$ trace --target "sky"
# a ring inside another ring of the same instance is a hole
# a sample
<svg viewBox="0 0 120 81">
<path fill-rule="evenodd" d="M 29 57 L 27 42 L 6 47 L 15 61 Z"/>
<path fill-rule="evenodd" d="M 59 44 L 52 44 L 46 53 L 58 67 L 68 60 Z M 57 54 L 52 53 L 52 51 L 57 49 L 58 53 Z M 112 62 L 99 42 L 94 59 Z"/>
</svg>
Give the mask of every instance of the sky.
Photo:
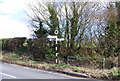
<svg viewBox="0 0 120 81">
<path fill-rule="evenodd" d="M 28 18 L 24 8 L 26 7 L 25 0 L 0 0 L 0 38 L 6 38 L 21 37 L 27 37 L 29 38 L 31 34 L 31 31 L 29 27 L 28 26 L 28 21 L 27 17 Z"/>
<path fill-rule="evenodd" d="M 30 3 L 28 2 L 33 0 L 0 0 L 0 39 L 2 38 L 6 38 L 21 37 L 25 37 L 30 38 L 32 33 L 34 32 L 28 27 L 28 18 L 26 13 L 25 10 L 27 7 L 26 3 Z M 40 0 L 43 1 L 54 1 L 52 0 Z"/>
</svg>

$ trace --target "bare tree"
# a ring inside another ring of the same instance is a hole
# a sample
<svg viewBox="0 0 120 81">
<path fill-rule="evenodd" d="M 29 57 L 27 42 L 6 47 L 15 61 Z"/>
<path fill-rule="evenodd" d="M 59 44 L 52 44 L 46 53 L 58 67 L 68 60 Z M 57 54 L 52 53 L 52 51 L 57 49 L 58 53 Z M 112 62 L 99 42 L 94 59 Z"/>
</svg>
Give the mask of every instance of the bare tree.
<svg viewBox="0 0 120 81">
<path fill-rule="evenodd" d="M 80 49 L 81 47 L 81 45 L 86 35 L 90 33 L 89 31 L 93 29 L 95 23 L 93 18 L 93 14 L 97 13 L 97 12 L 99 9 L 99 5 L 98 3 L 82 2 L 53 2 L 45 3 L 37 2 L 37 5 L 31 5 L 30 7 L 33 12 L 33 15 L 32 20 L 37 20 L 39 22 L 40 20 L 44 21 L 44 26 L 48 27 L 49 29 L 49 34 L 53 35 L 55 30 L 57 29 L 59 32 L 59 36 L 65 38 L 65 42 L 64 45 L 73 49 L 76 51 Z M 89 34 L 88 36 L 90 36 Z M 91 36 L 92 38 L 92 35 Z"/>
<path fill-rule="evenodd" d="M 103 56 L 107 58 L 111 57 L 118 56 L 117 50 L 118 50 L 119 33 L 119 26 L 117 25 L 118 21 L 118 13 L 115 3 L 109 3 L 105 4 L 104 6 L 102 6 L 101 10 L 102 8 L 101 13 L 103 14 L 97 14 L 96 20 L 97 18 L 98 22 L 97 25 L 96 23 L 98 29 L 96 29 L 94 33 L 96 33 L 93 35 L 95 35 L 98 41 L 97 41 L 98 43 L 97 44 L 99 49 L 96 51 L 100 51 L 98 52 Z"/>
</svg>

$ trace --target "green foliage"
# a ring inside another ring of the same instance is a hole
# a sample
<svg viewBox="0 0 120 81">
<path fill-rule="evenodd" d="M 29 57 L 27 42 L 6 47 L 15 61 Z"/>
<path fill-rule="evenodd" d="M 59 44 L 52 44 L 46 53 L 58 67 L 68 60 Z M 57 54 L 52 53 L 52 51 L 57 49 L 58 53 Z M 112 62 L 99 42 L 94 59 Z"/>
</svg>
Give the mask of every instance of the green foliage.
<svg viewBox="0 0 120 81">
<path fill-rule="evenodd" d="M 26 38 L 25 37 L 21 37 L 19 38 L 14 38 L 6 39 L 2 39 L 2 49 L 6 51 L 11 51 L 11 52 L 15 50 L 15 51 L 18 50 L 18 49 L 23 47 L 23 43 L 25 42 Z"/>
<path fill-rule="evenodd" d="M 0 51 L 2 51 L 2 40 L 0 38 Z"/>
<path fill-rule="evenodd" d="M 73 67 L 73 69 L 71 69 L 75 72 L 78 72 L 79 71 L 78 67 Z"/>
<path fill-rule="evenodd" d="M 26 52 L 27 48 L 28 47 L 21 47 L 17 49 L 17 51 L 23 53 L 21 52 Z"/>
<path fill-rule="evenodd" d="M 1 39 L 2 41 L 2 50 L 8 50 L 8 41 L 11 39 Z"/>
<path fill-rule="evenodd" d="M 115 67 L 109 70 L 109 75 L 112 76 L 116 77 L 120 77 L 120 71 L 118 67 Z"/>
<path fill-rule="evenodd" d="M 55 67 L 59 67 L 66 68 L 70 68 L 72 66 L 65 64 L 56 64 Z"/>
<path fill-rule="evenodd" d="M 24 42 L 26 43 L 23 43 L 24 48 L 25 47 L 28 47 L 28 43 Z"/>
<path fill-rule="evenodd" d="M 21 38 L 17 38 L 5 39 L 1 39 L 2 41 L 2 45 L 3 51 L 6 51 L 18 53 L 20 55 L 28 55 L 35 59 L 45 59 L 45 55 L 47 52 L 47 45 L 45 39 L 40 38 L 42 39 L 32 39 L 34 40 L 30 39 L 27 39 L 23 37 Z"/>
<path fill-rule="evenodd" d="M 45 39 L 39 38 L 41 39 L 37 39 L 29 40 L 31 42 L 27 45 L 29 45 L 28 50 L 29 51 L 31 56 L 35 59 L 38 58 L 36 59 L 40 59 L 44 60 L 45 59 L 45 55 L 47 52 L 47 47 Z"/>
<path fill-rule="evenodd" d="M 94 44 L 96 43 L 89 42 L 89 43 L 82 44 L 81 47 L 92 48 L 94 48 L 98 46 Z"/>
<path fill-rule="evenodd" d="M 48 4 L 47 8 L 48 6 L 48 11 L 50 14 L 50 18 L 49 16 L 50 22 L 50 26 L 49 24 L 50 30 L 49 34 L 52 35 L 54 35 L 54 32 L 57 28 L 59 32 L 60 35 L 59 21 L 58 20 L 56 8 L 57 6 L 53 4 L 55 3 L 49 3 L 51 4 Z"/>
<path fill-rule="evenodd" d="M 49 49 L 48 52 L 49 53 L 45 55 L 46 59 L 53 60 L 55 57 L 55 51 L 53 49 Z"/>
<path fill-rule="evenodd" d="M 14 58 L 19 58 L 20 57 L 19 54 L 16 54 L 14 53 L 10 55 Z"/>
<path fill-rule="evenodd" d="M 34 34 L 35 34 L 37 38 L 42 38 L 46 37 L 48 32 L 47 29 L 44 28 L 42 23 L 44 22 L 40 21 L 38 22 L 39 24 L 39 26 L 35 32 L 34 30 Z"/>
</svg>

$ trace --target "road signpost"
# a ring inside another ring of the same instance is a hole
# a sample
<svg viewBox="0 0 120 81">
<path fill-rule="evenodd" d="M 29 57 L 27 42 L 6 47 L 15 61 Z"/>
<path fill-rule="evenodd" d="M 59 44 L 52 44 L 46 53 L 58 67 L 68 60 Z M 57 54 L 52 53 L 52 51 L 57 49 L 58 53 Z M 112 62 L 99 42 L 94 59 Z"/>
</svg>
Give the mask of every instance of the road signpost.
<svg viewBox="0 0 120 81">
<path fill-rule="evenodd" d="M 48 35 L 47 38 L 57 38 L 57 36 L 54 36 Z"/>
<path fill-rule="evenodd" d="M 64 41 L 64 38 L 57 38 L 57 41 Z"/>
<path fill-rule="evenodd" d="M 58 41 L 64 41 L 64 38 L 58 38 L 57 34 L 58 36 L 58 30 L 54 30 L 56 31 L 54 32 L 56 35 L 57 36 L 48 35 L 47 38 L 51 39 L 55 39 L 55 42 L 56 46 L 55 44 L 56 56 L 56 64 L 58 64 L 58 58 L 57 60 L 58 57 L 58 53 L 59 55 L 58 51 L 58 47 L 57 44 L 58 46 Z"/>
</svg>

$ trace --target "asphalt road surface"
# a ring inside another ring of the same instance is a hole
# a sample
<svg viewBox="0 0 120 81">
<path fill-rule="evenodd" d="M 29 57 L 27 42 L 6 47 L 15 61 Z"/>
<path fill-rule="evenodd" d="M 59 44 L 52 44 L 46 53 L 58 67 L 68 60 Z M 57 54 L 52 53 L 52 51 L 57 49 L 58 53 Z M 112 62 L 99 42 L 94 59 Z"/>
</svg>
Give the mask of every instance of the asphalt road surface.
<svg viewBox="0 0 120 81">
<path fill-rule="evenodd" d="M 66 75 L 63 74 L 50 72 L 36 69 L 31 68 L 27 67 L 25 67 L 17 65 L 5 63 L 0 62 L 0 78 L 3 79 L 79 79 L 79 81 L 103 81 L 101 80 L 96 80 L 83 78 L 79 78 Z"/>
</svg>

